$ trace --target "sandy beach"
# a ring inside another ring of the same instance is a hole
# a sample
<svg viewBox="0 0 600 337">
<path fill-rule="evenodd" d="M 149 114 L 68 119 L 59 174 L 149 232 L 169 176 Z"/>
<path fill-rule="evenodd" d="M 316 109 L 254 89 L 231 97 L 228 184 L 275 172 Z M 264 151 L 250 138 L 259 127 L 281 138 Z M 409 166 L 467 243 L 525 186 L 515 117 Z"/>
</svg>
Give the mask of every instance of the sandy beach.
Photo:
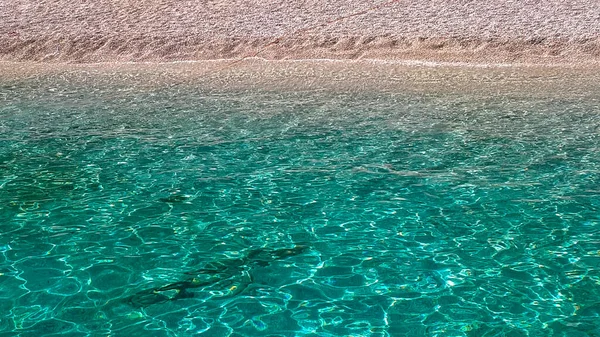
<svg viewBox="0 0 600 337">
<path fill-rule="evenodd" d="M 170 0 L 40 0 L 0 0 L 0 60 L 63 63 L 131 62 L 162 62 L 260 57 L 269 60 L 294 59 L 352 59 L 415 60 L 437 62 L 562 64 L 595 65 L 600 59 L 600 2 L 584 0 L 531 0 L 515 1 L 429 0 L 325 1 L 307 0 L 299 1 L 265 0 L 257 1 L 227 0 L 174 1 Z"/>
</svg>

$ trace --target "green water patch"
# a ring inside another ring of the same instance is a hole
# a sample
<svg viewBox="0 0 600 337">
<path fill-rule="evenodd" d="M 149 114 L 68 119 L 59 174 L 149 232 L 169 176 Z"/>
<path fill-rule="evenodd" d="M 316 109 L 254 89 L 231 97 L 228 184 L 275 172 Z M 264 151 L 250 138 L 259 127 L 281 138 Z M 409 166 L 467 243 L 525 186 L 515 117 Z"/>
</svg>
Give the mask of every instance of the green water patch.
<svg viewBox="0 0 600 337">
<path fill-rule="evenodd" d="M 501 335 L 558 336 L 597 335 L 600 291 L 600 104 L 593 98 L 492 97 L 394 94 L 250 93 L 213 94 L 188 88 L 110 94 L 114 87 L 88 93 L 82 87 L 68 97 L 38 90 L 11 91 L 0 110 L 0 291 L 1 331 L 36 336 L 44 335 L 247 336 L 396 336 L 403 335 L 474 336 Z"/>
</svg>

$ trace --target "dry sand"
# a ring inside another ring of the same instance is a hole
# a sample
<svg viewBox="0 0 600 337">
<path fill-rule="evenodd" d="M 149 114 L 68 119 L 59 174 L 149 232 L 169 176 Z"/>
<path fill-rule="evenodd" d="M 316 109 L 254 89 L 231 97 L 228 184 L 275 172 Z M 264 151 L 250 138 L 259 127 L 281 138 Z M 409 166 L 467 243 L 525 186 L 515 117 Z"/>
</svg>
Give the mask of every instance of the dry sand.
<svg viewBox="0 0 600 337">
<path fill-rule="evenodd" d="M 187 60 L 234 59 L 257 56 L 267 59 L 355 59 L 415 60 L 488 63 L 514 63 L 597 65 L 600 60 L 600 2 L 595 0 L 376 0 L 367 1 L 353 0 L 194 0 L 0 0 L 0 60 L 9 61 L 59 62 L 80 63 L 138 61 L 164 62 Z"/>
</svg>

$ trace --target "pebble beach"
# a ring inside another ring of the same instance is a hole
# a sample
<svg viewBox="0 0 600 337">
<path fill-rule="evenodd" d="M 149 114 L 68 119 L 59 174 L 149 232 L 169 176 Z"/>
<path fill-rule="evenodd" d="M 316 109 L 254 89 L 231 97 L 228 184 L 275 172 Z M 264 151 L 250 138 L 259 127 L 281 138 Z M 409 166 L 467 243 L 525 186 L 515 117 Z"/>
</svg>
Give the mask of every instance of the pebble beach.
<svg viewBox="0 0 600 337">
<path fill-rule="evenodd" d="M 513 1 L 432 0 L 322 1 L 311 0 L 299 1 L 264 0 L 259 1 L 223 0 L 180 1 L 166 0 L 100 0 L 96 1 L 76 0 L 2 0 L 0 4 L 0 61 L 60 63 L 150 62 L 197 61 L 202 60 L 260 58 L 269 60 L 304 59 L 343 59 L 416 60 L 435 62 L 594 65 L 600 58 L 600 3 L 581 0 L 535 0 Z"/>
</svg>

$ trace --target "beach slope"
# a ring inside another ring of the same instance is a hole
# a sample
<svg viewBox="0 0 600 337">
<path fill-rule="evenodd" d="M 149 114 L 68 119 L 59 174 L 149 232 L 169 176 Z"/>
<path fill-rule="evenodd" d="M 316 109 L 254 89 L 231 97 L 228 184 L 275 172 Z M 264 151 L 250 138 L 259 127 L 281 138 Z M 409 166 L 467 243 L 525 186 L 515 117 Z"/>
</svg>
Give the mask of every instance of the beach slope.
<svg viewBox="0 0 600 337">
<path fill-rule="evenodd" d="M 356 0 L 302 1 L 272 0 L 207 0 L 185 1 L 163 0 L 0 0 L 0 61 L 66 62 L 73 63 L 118 62 L 165 62 L 191 60 L 234 59 L 257 57 L 268 59 L 367 59 L 502 63 L 555 63 L 580 64 L 597 63 L 600 58 L 600 3 L 586 0 L 507 0 L 485 1 L 463 0 L 387 0 L 365 1 Z"/>
</svg>

